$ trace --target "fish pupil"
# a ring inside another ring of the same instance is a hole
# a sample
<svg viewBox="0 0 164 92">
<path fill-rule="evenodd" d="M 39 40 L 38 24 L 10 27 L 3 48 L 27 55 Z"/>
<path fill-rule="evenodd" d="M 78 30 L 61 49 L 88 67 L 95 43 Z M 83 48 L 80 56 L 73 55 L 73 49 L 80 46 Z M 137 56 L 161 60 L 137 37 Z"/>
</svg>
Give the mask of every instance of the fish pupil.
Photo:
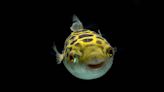
<svg viewBox="0 0 164 92">
<path fill-rule="evenodd" d="M 73 55 L 70 55 L 70 60 L 73 60 Z"/>
<path fill-rule="evenodd" d="M 108 48 L 108 52 L 109 54 L 113 54 L 113 52 L 110 48 L 110 51 Z"/>
</svg>

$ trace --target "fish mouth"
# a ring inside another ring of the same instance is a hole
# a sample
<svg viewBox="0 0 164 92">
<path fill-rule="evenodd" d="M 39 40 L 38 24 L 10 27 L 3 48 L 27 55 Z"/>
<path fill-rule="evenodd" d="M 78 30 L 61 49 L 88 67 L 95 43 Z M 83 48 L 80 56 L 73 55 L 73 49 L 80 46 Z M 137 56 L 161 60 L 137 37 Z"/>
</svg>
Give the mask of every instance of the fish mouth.
<svg viewBox="0 0 164 92">
<path fill-rule="evenodd" d="M 96 69 L 102 67 L 104 64 L 104 62 L 100 62 L 102 63 L 94 64 L 88 64 L 87 66 L 92 69 Z"/>
</svg>

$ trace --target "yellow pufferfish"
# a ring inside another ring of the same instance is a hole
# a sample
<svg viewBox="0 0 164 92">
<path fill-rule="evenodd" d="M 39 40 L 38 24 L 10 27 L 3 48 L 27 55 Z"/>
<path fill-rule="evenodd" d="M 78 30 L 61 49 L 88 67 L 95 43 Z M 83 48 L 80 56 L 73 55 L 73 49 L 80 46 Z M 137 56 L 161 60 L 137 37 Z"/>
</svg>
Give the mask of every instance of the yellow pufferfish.
<svg viewBox="0 0 164 92">
<path fill-rule="evenodd" d="M 115 55 L 116 49 L 117 48 L 113 48 L 108 42 L 105 38 L 103 38 L 99 30 L 98 29 L 98 33 L 95 32 L 88 29 L 84 29 L 82 22 L 79 19 L 75 14 L 73 17 L 73 23 L 71 27 L 69 28 L 73 31 L 72 32 L 68 38 L 66 39 L 64 49 L 62 54 L 58 52 L 58 51 L 55 45 L 53 47 L 54 51 L 56 52 L 57 62 L 59 64 L 63 61 L 64 64 L 67 70 L 74 76 L 80 79 L 87 80 L 96 79 L 101 77 L 107 73 L 107 72 L 111 67 L 113 63 L 114 53 Z"/>
</svg>

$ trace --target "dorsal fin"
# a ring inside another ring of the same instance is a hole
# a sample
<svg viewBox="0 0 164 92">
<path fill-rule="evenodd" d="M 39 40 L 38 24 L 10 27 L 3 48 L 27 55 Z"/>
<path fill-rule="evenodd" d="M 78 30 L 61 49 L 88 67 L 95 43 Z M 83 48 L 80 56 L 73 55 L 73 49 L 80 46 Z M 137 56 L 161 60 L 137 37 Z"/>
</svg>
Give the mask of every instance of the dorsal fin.
<svg viewBox="0 0 164 92">
<path fill-rule="evenodd" d="M 69 28 L 73 31 L 81 31 L 83 28 L 83 24 L 82 23 L 76 15 L 73 15 L 73 20 L 72 18 L 73 23 L 71 27 Z"/>
</svg>

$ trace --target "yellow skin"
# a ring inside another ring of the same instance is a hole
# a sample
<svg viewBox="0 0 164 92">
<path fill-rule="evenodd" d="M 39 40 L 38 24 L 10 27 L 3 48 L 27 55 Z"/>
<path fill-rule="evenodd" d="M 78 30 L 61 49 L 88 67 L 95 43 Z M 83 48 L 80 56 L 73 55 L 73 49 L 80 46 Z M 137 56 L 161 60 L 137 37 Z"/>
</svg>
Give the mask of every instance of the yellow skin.
<svg viewBox="0 0 164 92">
<path fill-rule="evenodd" d="M 93 31 L 86 29 L 84 29 L 82 24 L 80 20 L 79 20 L 77 16 L 73 16 L 73 23 L 71 27 L 69 28 L 73 31 L 72 32 L 68 38 L 66 39 L 64 49 L 62 54 L 60 54 L 57 50 L 56 46 L 54 44 L 53 48 L 56 53 L 57 59 L 58 64 L 62 62 L 62 60 L 64 64 L 68 71 L 73 75 L 78 78 L 86 80 L 95 79 L 100 77 L 104 75 L 111 67 L 113 62 L 113 58 L 116 51 L 115 50 L 106 40 L 106 39 L 102 37 L 100 32 L 99 30 L 99 34 Z"/>
<path fill-rule="evenodd" d="M 84 63 L 88 63 L 88 61 L 93 61 L 91 60 L 96 58 L 99 59 L 103 59 L 109 57 L 113 56 L 111 55 L 113 54 L 108 51 L 113 49 L 112 48 L 108 42 L 99 34 L 95 33 L 94 31 L 88 30 L 83 30 L 81 31 L 72 32 L 70 36 L 66 39 L 65 44 L 64 50 L 63 57 L 64 58 L 69 62 L 73 62 L 74 55 L 78 55 L 79 59 L 79 62 Z M 84 41 L 87 40 L 89 41 Z M 91 39 L 93 40 L 90 40 Z"/>
</svg>

